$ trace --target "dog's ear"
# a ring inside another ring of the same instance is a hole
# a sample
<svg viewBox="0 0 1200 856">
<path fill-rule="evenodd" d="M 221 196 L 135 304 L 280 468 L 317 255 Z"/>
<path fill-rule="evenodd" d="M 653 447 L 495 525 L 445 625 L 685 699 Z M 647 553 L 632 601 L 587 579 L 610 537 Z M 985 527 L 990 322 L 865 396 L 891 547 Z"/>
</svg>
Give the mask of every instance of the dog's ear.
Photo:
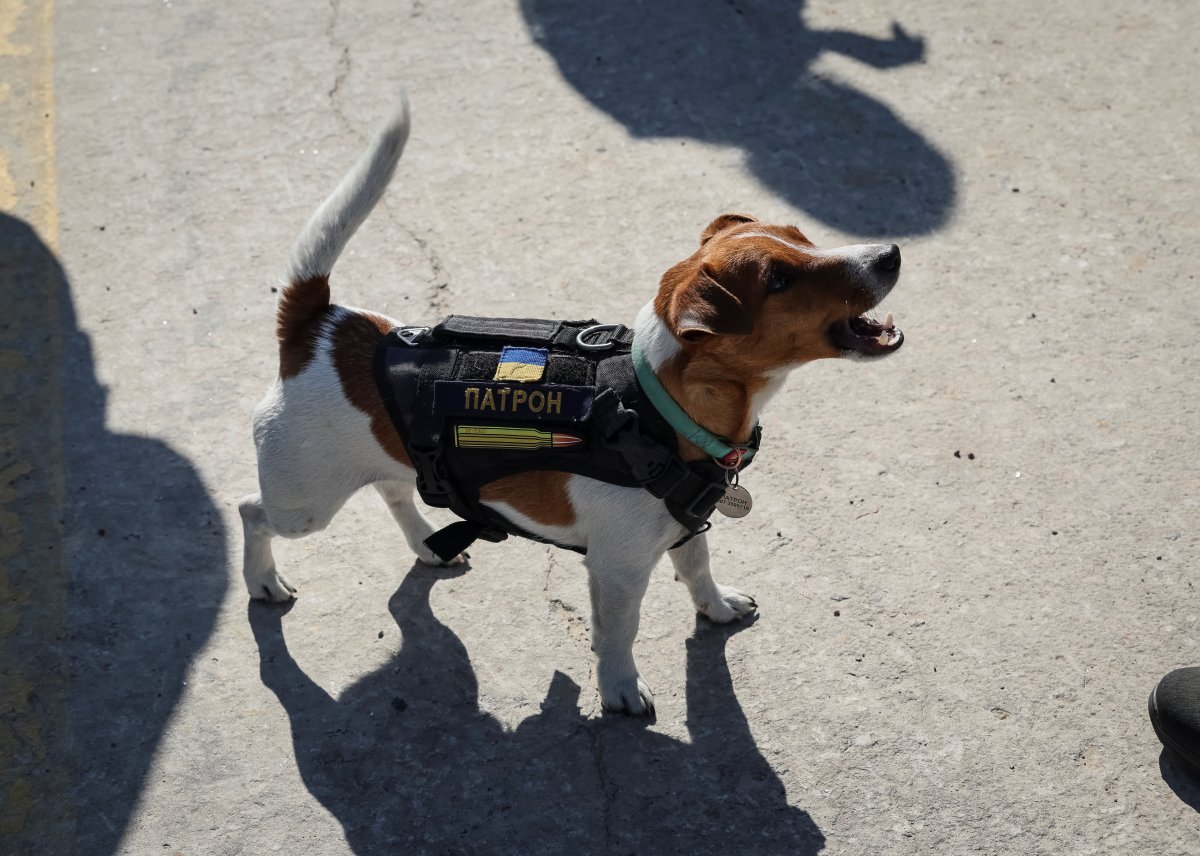
<svg viewBox="0 0 1200 856">
<path fill-rule="evenodd" d="M 732 226 L 745 223 L 757 222 L 756 218 L 748 215 L 733 213 L 727 213 L 719 216 L 711 222 L 701 234 L 700 243 L 702 246 L 717 233 Z"/>
<path fill-rule="evenodd" d="M 670 296 L 665 319 L 669 330 L 679 341 L 695 343 L 713 335 L 745 335 L 753 330 L 753 308 L 737 295 L 737 289 L 727 288 L 715 279 L 706 267 L 690 260 L 668 270 L 663 278 L 661 293 Z"/>
</svg>

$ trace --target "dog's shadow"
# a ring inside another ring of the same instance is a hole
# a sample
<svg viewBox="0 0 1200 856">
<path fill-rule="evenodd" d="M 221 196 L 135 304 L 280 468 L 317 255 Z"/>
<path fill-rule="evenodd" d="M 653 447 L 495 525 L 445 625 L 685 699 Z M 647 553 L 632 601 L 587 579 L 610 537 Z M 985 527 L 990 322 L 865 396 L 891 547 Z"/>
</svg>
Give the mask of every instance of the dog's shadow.
<svg viewBox="0 0 1200 856">
<path fill-rule="evenodd" d="M 688 744 L 647 730 L 644 722 L 619 717 L 583 718 L 578 705 L 580 688 L 560 672 L 554 675 L 540 712 L 510 731 L 478 706 L 478 685 L 463 644 L 432 612 L 429 593 L 437 582 L 456 572 L 414 565 L 388 604 L 404 638 L 401 650 L 392 661 L 333 698 L 306 675 L 288 651 L 281 627 L 287 608 L 251 602 L 248 615 L 258 645 L 262 680 L 277 696 L 289 716 L 298 768 L 308 789 L 341 823 L 355 853 L 736 853 L 816 854 L 825 839 L 807 813 L 788 804 L 782 783 L 757 749 L 733 689 L 724 650 L 727 639 L 747 624 L 719 628 L 700 618 L 687 646 Z"/>
<path fill-rule="evenodd" d="M 787 202 L 832 226 L 856 234 L 916 235 L 933 231 L 946 221 L 956 202 L 955 176 L 949 160 L 883 102 L 832 76 L 813 72 L 814 61 L 823 53 L 837 53 L 883 71 L 924 60 L 925 43 L 893 22 L 890 39 L 809 27 L 803 17 L 804 0 L 566 0 L 520 0 L 523 16 L 535 41 L 552 57 L 563 77 L 592 104 L 640 138 L 686 138 L 743 149 L 748 171 Z M 690 173 L 679 180 L 696 181 Z"/>
</svg>

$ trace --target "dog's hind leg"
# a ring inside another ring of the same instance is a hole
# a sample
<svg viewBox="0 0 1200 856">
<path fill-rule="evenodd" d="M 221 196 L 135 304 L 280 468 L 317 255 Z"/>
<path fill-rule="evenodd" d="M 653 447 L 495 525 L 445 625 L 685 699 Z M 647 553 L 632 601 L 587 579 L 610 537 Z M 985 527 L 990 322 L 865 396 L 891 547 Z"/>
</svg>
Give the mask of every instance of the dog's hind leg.
<svg viewBox="0 0 1200 856">
<path fill-rule="evenodd" d="M 716 623 L 728 623 L 753 611 L 756 605 L 752 598 L 735 589 L 717 584 L 711 576 L 709 552 L 705 533 L 700 533 L 678 547 L 668 551 L 677 579 L 685 582 L 697 611 Z"/>
<path fill-rule="evenodd" d="M 444 567 L 460 564 L 465 561 L 465 555 L 460 555 L 448 562 L 443 562 L 422 542 L 436 531 L 432 524 L 417 506 L 414 497 L 414 482 L 396 479 L 375 482 L 374 486 L 386 503 L 394 518 L 401 527 L 408 545 L 422 563 L 435 567 Z"/>
<path fill-rule="evenodd" d="M 338 482 L 332 478 L 284 482 L 277 478 L 260 479 L 261 494 L 248 495 L 239 503 L 244 529 L 244 578 L 251 598 L 280 602 L 288 601 L 298 590 L 278 573 L 271 548 L 271 539 L 276 536 L 297 539 L 325 529 L 356 488 L 352 482 Z M 259 475 L 268 476 L 269 469 Z"/>
<path fill-rule="evenodd" d="M 298 590 L 285 580 L 277 571 L 271 547 L 271 539 L 275 533 L 270 527 L 260 494 L 253 494 L 242 499 L 239 505 L 244 531 L 244 560 L 243 573 L 245 582 L 251 598 L 280 602 L 290 600 Z"/>
</svg>

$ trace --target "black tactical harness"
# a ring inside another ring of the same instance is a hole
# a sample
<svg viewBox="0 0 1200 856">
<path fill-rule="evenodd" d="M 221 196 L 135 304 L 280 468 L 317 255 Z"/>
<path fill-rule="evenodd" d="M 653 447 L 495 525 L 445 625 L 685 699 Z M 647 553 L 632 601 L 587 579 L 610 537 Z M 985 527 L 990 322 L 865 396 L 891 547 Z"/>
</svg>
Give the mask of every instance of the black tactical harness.
<svg viewBox="0 0 1200 856">
<path fill-rule="evenodd" d="M 687 533 L 675 547 L 708 528 L 708 519 L 726 488 L 728 471 L 711 459 L 687 463 L 679 456 L 676 432 L 654 408 L 637 382 L 630 354 L 633 331 L 622 325 L 528 319 L 483 318 L 451 315 L 434 327 L 404 327 L 391 330 L 375 348 L 374 373 L 379 390 L 416 471 L 418 492 L 426 504 L 450 509 L 463 519 L 430 536 L 424 544 L 447 562 L 478 538 L 496 542 L 514 534 L 584 553 L 584 547 L 554 542 L 523 530 L 480 502 L 481 486 L 516 473 L 538 470 L 566 471 L 616 485 L 644 488 L 661 500 Z M 545 364 L 539 380 L 532 382 L 494 380 L 505 348 L 537 349 Z M 750 446 L 757 447 L 761 430 L 756 426 Z"/>
</svg>

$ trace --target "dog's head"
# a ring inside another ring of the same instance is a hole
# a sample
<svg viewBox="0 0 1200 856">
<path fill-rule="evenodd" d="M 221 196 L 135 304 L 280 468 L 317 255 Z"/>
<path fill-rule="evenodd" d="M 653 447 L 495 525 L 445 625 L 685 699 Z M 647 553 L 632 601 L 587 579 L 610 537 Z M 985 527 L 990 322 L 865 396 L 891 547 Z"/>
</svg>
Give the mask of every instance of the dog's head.
<svg viewBox="0 0 1200 856">
<path fill-rule="evenodd" d="M 779 370 L 821 358 L 844 357 L 875 360 L 899 350 L 905 337 L 889 318 L 882 322 L 866 317 L 897 283 L 902 258 L 896 245 L 857 245 L 828 250 L 817 249 L 796 227 L 768 225 L 746 215 L 726 214 L 713 221 L 702 233 L 700 249 L 665 273 L 653 308 L 690 358 L 707 357 L 751 375 L 768 376 Z"/>
</svg>

